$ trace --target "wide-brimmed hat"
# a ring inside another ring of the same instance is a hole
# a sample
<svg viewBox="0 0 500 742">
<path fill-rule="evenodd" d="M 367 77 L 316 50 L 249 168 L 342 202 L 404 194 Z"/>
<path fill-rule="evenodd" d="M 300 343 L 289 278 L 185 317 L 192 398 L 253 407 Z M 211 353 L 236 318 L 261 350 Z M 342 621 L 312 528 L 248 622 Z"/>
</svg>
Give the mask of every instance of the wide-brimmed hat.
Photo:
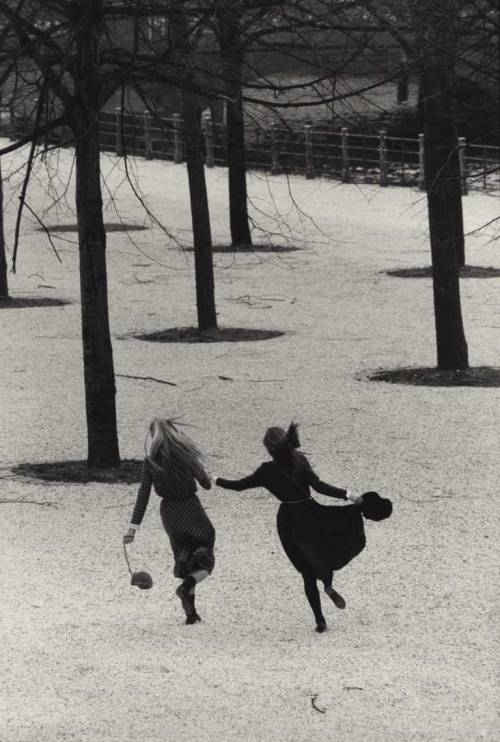
<svg viewBox="0 0 500 742">
<path fill-rule="evenodd" d="M 364 517 L 371 520 L 378 521 L 388 518 L 392 513 L 393 508 L 391 500 L 387 498 L 383 498 L 376 492 L 371 491 L 363 494 L 361 503 L 361 510 Z"/>
</svg>

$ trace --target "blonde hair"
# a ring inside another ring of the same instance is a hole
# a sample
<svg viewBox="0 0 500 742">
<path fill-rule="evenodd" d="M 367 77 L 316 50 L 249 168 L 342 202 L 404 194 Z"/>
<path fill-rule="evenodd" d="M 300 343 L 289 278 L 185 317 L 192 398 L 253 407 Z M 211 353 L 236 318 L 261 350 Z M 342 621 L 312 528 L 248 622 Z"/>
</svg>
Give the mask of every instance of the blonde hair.
<svg viewBox="0 0 500 742">
<path fill-rule="evenodd" d="M 161 471 L 171 462 L 178 465 L 182 469 L 187 470 L 200 482 L 209 480 L 209 476 L 206 470 L 203 453 L 193 441 L 183 431 L 179 430 L 171 419 L 154 418 L 151 422 L 145 442 L 145 449 L 146 457 L 153 467 Z"/>
</svg>

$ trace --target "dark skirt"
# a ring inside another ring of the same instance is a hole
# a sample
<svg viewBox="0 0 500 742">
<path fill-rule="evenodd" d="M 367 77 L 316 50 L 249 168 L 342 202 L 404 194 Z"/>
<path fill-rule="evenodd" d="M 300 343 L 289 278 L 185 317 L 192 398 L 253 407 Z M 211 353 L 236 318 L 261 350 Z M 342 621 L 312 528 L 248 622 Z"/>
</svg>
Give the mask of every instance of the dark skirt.
<svg viewBox="0 0 500 742">
<path fill-rule="evenodd" d="M 363 550 L 366 543 L 363 518 L 360 507 L 356 505 L 338 506 L 324 506 L 311 499 L 303 503 L 281 504 L 277 516 L 277 530 L 284 550 L 294 567 L 301 573 L 312 574 L 318 579 L 329 582 L 333 571 L 341 569 Z"/>
<path fill-rule="evenodd" d="M 164 528 L 169 538 L 174 557 L 174 576 L 183 579 L 196 570 L 205 570 L 212 573 L 215 562 L 214 553 L 215 531 L 200 501 L 196 495 L 185 499 L 175 500 L 162 499 L 160 510 L 161 517 Z"/>
</svg>

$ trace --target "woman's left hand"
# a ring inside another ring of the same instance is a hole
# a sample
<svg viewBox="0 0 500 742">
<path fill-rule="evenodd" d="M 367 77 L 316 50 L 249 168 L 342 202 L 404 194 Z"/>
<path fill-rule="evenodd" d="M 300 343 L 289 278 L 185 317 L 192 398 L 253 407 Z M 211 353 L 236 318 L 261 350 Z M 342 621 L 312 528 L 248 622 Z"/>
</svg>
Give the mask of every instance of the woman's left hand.
<svg viewBox="0 0 500 742">
<path fill-rule="evenodd" d="M 346 495 L 346 500 L 347 500 L 354 504 L 359 504 L 359 503 L 362 499 L 362 495 L 358 494 L 356 491 L 352 490 L 347 490 Z"/>
<path fill-rule="evenodd" d="M 123 544 L 129 544 L 133 542 L 135 537 L 135 529 L 130 528 L 127 532 L 123 537 Z"/>
</svg>

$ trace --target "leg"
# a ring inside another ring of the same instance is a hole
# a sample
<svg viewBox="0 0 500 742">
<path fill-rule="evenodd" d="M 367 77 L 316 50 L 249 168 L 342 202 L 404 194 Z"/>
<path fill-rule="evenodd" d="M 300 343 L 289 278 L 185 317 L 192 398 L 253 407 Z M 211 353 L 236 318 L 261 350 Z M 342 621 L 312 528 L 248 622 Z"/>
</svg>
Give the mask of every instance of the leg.
<svg viewBox="0 0 500 742">
<path fill-rule="evenodd" d="M 330 598 L 334 604 L 338 609 L 345 609 L 346 605 L 345 599 L 333 588 L 332 584 L 333 572 L 328 579 L 323 580 L 325 592 Z"/>
<path fill-rule="evenodd" d="M 186 624 L 192 624 L 201 621 L 201 617 L 197 614 L 195 606 L 195 590 L 196 584 L 206 578 L 209 574 L 207 570 L 196 570 L 187 577 L 176 590 L 176 594 L 180 599 L 184 610 L 186 614 Z"/>
<path fill-rule="evenodd" d="M 304 590 L 307 598 L 315 617 L 317 626 L 316 629 L 319 633 L 323 632 L 326 628 L 326 621 L 322 613 L 320 595 L 317 586 L 317 582 L 315 576 L 311 573 L 302 573 L 304 584 Z"/>
</svg>

